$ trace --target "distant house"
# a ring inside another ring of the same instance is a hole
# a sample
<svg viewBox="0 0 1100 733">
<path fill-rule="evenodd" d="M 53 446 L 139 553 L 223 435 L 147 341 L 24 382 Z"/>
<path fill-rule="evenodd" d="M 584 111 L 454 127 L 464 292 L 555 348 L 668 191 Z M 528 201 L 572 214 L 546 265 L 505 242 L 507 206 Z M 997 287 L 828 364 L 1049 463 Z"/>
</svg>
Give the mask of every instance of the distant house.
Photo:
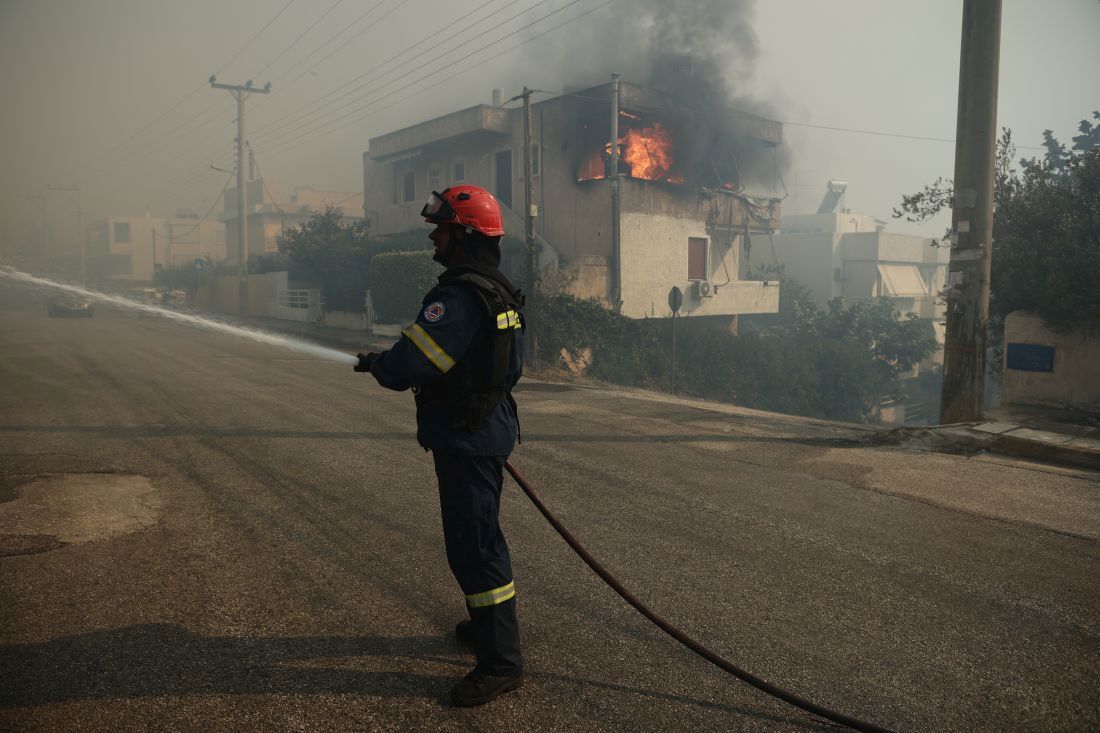
<svg viewBox="0 0 1100 733">
<path fill-rule="evenodd" d="M 280 181 L 268 178 L 248 181 L 248 244 L 249 256 L 278 251 L 278 243 L 286 231 L 306 222 L 314 215 L 331 207 L 338 210 L 346 222 L 363 220 L 363 195 L 355 192 L 318 190 L 300 185 L 290 196 L 285 195 Z M 226 263 L 232 266 L 239 263 L 239 240 L 237 187 L 230 187 L 225 192 L 223 212 L 218 218 L 225 226 L 227 240 Z"/>
<path fill-rule="evenodd" d="M 90 225 L 87 232 L 88 271 L 101 281 L 131 281 L 137 283 L 152 283 L 156 271 L 167 267 L 192 264 L 195 259 L 224 260 L 226 252 L 226 234 L 224 225 L 216 221 L 200 220 L 196 213 L 180 212 L 174 217 L 153 217 L 148 215 L 141 217 L 109 216 Z"/>
<path fill-rule="evenodd" d="M 750 240 L 779 226 L 779 201 L 774 196 L 774 150 L 781 141 L 781 123 L 737 111 L 684 106 L 674 95 L 625 82 L 621 86 L 618 142 L 620 183 L 619 256 L 616 261 L 610 181 L 611 165 L 612 83 L 532 103 L 532 195 L 540 269 L 566 268 L 573 276 L 572 291 L 579 296 L 597 298 L 631 318 L 669 316 L 668 293 L 674 285 L 684 293 L 681 315 L 714 316 L 777 312 L 778 284 L 743 279 Z M 430 193 L 464 181 L 490 188 L 505 208 L 505 229 L 513 236 L 523 239 L 525 191 L 523 114 L 521 107 L 506 108 L 497 103 L 464 109 L 371 139 L 369 150 L 363 154 L 365 207 L 373 234 L 382 236 L 426 228 L 418 213 Z M 523 257 L 521 252 L 504 263 L 505 271 L 522 280 Z"/>
<path fill-rule="evenodd" d="M 839 297 L 848 302 L 857 302 L 874 298 L 888 298 L 901 313 L 912 313 L 924 320 L 942 348 L 944 337 L 945 306 L 940 295 L 944 288 L 949 255 L 948 247 L 937 247 L 934 239 L 885 231 L 885 224 L 870 216 L 854 213 L 840 206 L 845 183 L 831 182 L 817 214 L 785 215 L 781 230 L 771 238 L 769 246 L 755 249 L 750 258 L 752 268 L 781 264 L 786 274 L 806 285 L 819 305 Z M 931 361 L 942 363 L 942 349 Z"/>
</svg>

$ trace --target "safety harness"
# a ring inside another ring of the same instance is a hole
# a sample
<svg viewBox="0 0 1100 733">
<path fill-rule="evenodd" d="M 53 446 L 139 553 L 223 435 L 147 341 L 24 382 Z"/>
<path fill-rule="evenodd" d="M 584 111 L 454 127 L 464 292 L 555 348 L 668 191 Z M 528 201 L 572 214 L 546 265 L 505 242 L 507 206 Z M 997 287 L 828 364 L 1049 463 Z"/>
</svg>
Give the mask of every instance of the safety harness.
<svg viewBox="0 0 1100 733">
<path fill-rule="evenodd" d="M 521 292 L 512 288 L 503 275 L 464 268 L 446 273 L 440 278 L 440 287 L 461 283 L 477 296 L 494 328 L 488 336 L 473 345 L 468 353 L 446 372 L 443 379 L 422 386 L 416 393 L 417 404 L 445 405 L 453 430 L 475 431 L 483 427 L 493 408 L 507 400 L 515 407 L 508 383 L 508 370 L 514 350 L 517 330 L 524 328 L 522 312 L 524 298 Z M 425 306 L 435 298 L 434 291 L 423 300 Z"/>
</svg>

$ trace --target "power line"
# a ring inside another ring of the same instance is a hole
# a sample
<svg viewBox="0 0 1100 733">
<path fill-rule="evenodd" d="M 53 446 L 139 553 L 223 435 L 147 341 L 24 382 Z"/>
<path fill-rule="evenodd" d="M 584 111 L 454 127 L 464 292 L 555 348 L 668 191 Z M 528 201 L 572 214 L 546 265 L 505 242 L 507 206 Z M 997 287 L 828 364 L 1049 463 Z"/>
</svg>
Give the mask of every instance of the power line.
<svg viewBox="0 0 1100 733">
<path fill-rule="evenodd" d="M 320 17 L 318 17 L 314 22 L 295 38 L 292 42 L 276 55 L 276 57 L 254 74 L 254 77 L 259 77 L 269 68 L 273 65 L 288 52 L 306 35 L 318 24 L 345 0 L 336 0 Z"/>
<path fill-rule="evenodd" d="M 396 89 L 359 107 L 348 111 L 331 119 L 323 123 L 324 117 L 312 122 L 304 122 L 290 129 L 276 135 L 270 142 L 275 145 L 286 141 L 281 139 L 311 124 L 318 122 L 322 122 L 321 126 L 313 128 L 307 132 L 312 132 L 359 112 L 372 106 L 394 94 L 398 93 L 402 89 Z M 582 2 L 582 0 L 572 0 L 563 6 L 550 12 L 545 15 L 490 42 L 459 58 L 448 62 L 451 65 L 456 65 L 474 56 L 488 48 L 533 26 L 542 21 L 567 9 L 572 6 Z M 431 65 L 451 52 L 448 51 L 410 70 L 406 74 L 422 69 L 427 66 Z M 332 113 L 336 112 L 360 101 L 370 95 L 370 91 L 333 110 Z M 405 88 L 419 82 L 437 75 L 437 71 L 432 71 L 415 80 L 405 83 Z M 372 91 L 378 91 L 400 80 L 395 78 Z M 522 14 L 521 13 L 505 22 L 497 25 L 493 29 L 498 28 Z M 524 41 L 520 45 L 527 43 L 544 34 L 545 32 Z M 467 67 L 459 73 L 464 73 L 469 67 Z M 536 3 L 536 6 L 546 1 L 542 0 L 542 2 Z M 456 74 L 446 78 L 452 78 Z M 479 65 L 485 61 L 474 65 Z M 609 0 L 610 3 L 615 0 Z M 593 11 L 602 6 L 593 9 Z"/>
<path fill-rule="evenodd" d="M 284 91 L 306 75 L 311 73 L 323 63 L 345 47 L 368 31 L 374 28 L 403 4 L 403 0 L 397 0 L 392 7 L 376 21 L 375 25 L 368 26 L 344 41 L 312 66 L 281 86 Z M 361 15 L 336 34 L 321 44 L 299 62 L 299 65 L 304 65 L 306 61 L 319 51 L 327 46 L 341 34 L 351 29 L 385 2 L 387 0 L 380 0 Z"/>
<path fill-rule="evenodd" d="M 295 0 L 289 0 L 263 27 L 261 27 L 233 56 L 233 57 L 220 68 L 217 73 L 224 73 L 233 62 L 270 26 L 272 25 Z"/>
<path fill-rule="evenodd" d="M 820 125 L 816 124 L 783 120 L 762 116 L 736 110 L 726 110 L 730 113 L 756 117 L 776 122 L 783 125 L 870 135 L 938 142 L 955 143 L 955 139 L 907 134 L 891 132 L 841 127 Z M 683 107 L 640 103 L 632 103 L 633 107 L 648 109 L 681 112 L 685 111 Z M 564 92 L 559 96 L 567 96 L 596 101 L 609 101 L 605 98 L 577 93 L 568 93 Z M 1015 146 L 1020 149 L 1042 150 L 1042 147 L 1026 146 Z"/>
<path fill-rule="evenodd" d="M 454 78 L 467 73 L 471 68 L 475 68 L 521 47 L 535 40 L 597 11 L 617 1 L 618 0 L 607 0 L 587 11 L 543 31 L 498 53 L 465 67 L 454 73 L 394 101 L 395 104 L 439 86 Z M 374 105 L 402 90 L 398 89 L 388 93 L 366 105 L 322 124 L 297 137 L 282 141 L 274 147 L 280 151 L 293 147 L 293 143 L 307 134 L 320 130 L 354 113 Z M 360 121 L 382 110 L 376 109 L 352 120 L 348 124 L 349 125 Z M 486 45 L 464 58 L 477 53 L 514 34 L 509 34 Z M 408 83 L 407 87 L 434 76 L 434 74 L 428 74 Z M 275 152 L 274 148 L 268 152 Z M 575 0 L 571 5 L 580 0 Z"/>
<path fill-rule="evenodd" d="M 318 102 L 337 93 L 361 79 L 371 76 L 395 59 L 411 51 L 425 42 L 438 37 L 439 29 L 427 35 L 412 47 L 392 58 L 387 62 L 377 66 L 355 77 L 345 84 L 303 105 L 290 114 L 289 118 L 277 124 L 273 127 L 256 129 L 258 135 L 267 132 L 275 132 L 294 125 L 293 129 L 300 129 L 301 125 L 297 123 L 319 114 L 325 116 L 324 109 L 357 92 L 369 86 L 371 82 L 366 82 L 350 90 L 317 108 Z M 481 33 L 487 33 L 511 22 L 537 7 L 544 4 L 550 0 L 539 0 L 532 5 Z M 368 91 L 356 98 L 330 112 L 334 113 L 351 105 L 375 92 L 400 80 L 399 77 L 389 81 L 374 89 Z M 413 68 L 402 73 L 406 75 L 410 74 L 434 63 L 452 53 L 453 49 L 436 56 Z M 473 20 L 469 24 L 454 33 L 456 37 L 481 21 Z M 582 0 L 573 0 L 566 5 L 553 12 L 558 12 Z M 520 0 L 512 0 L 502 8 L 516 4 Z M 308 110 L 305 114 L 299 115 L 303 110 Z M 521 31 L 529 25 L 514 32 Z M 308 121 L 303 124 L 312 124 Z M 282 136 L 281 131 L 277 137 Z M 477 10 L 485 6 L 481 5 Z"/>
<path fill-rule="evenodd" d="M 200 221 L 206 221 L 223 196 L 230 182 L 235 174 L 234 170 L 227 178 L 220 192 L 210 207 L 201 218 Z M 175 239 L 189 234 L 200 226 L 200 224 L 196 224 L 189 229 L 181 233 L 173 232 L 171 238 Z"/>
<path fill-rule="evenodd" d="M 93 166 L 98 166 L 100 161 L 111 156 L 127 144 L 162 120 L 206 87 L 205 82 L 194 89 L 158 116 L 114 146 L 91 159 L 79 170 L 78 174 Z M 258 32 L 225 63 L 219 73 L 227 67 L 246 49 L 295 1 L 289 0 Z"/>
</svg>

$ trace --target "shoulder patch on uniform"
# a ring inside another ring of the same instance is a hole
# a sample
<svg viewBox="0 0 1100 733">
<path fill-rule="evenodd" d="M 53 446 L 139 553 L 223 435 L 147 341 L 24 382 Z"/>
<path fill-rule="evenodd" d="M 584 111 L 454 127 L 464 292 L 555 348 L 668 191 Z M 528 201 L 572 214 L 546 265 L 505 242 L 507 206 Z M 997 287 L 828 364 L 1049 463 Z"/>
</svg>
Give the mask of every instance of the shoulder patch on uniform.
<svg viewBox="0 0 1100 733">
<path fill-rule="evenodd" d="M 436 301 L 424 307 L 423 315 L 426 321 L 430 323 L 435 323 L 443 319 L 447 310 L 441 301 Z"/>
</svg>

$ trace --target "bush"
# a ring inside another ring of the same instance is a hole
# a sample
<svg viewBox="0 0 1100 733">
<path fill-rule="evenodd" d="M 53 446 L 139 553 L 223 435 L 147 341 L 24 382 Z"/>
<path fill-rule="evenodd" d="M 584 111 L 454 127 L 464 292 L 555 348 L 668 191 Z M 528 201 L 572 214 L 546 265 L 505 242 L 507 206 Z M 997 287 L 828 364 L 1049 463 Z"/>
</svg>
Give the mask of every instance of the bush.
<svg viewBox="0 0 1100 733">
<path fill-rule="evenodd" d="M 382 322 L 411 322 L 419 311 L 424 294 L 434 286 L 441 269 L 432 259 L 432 251 L 419 252 L 394 252 L 375 255 L 370 262 L 367 285 L 371 291 L 375 310 L 375 320 Z"/>
</svg>

